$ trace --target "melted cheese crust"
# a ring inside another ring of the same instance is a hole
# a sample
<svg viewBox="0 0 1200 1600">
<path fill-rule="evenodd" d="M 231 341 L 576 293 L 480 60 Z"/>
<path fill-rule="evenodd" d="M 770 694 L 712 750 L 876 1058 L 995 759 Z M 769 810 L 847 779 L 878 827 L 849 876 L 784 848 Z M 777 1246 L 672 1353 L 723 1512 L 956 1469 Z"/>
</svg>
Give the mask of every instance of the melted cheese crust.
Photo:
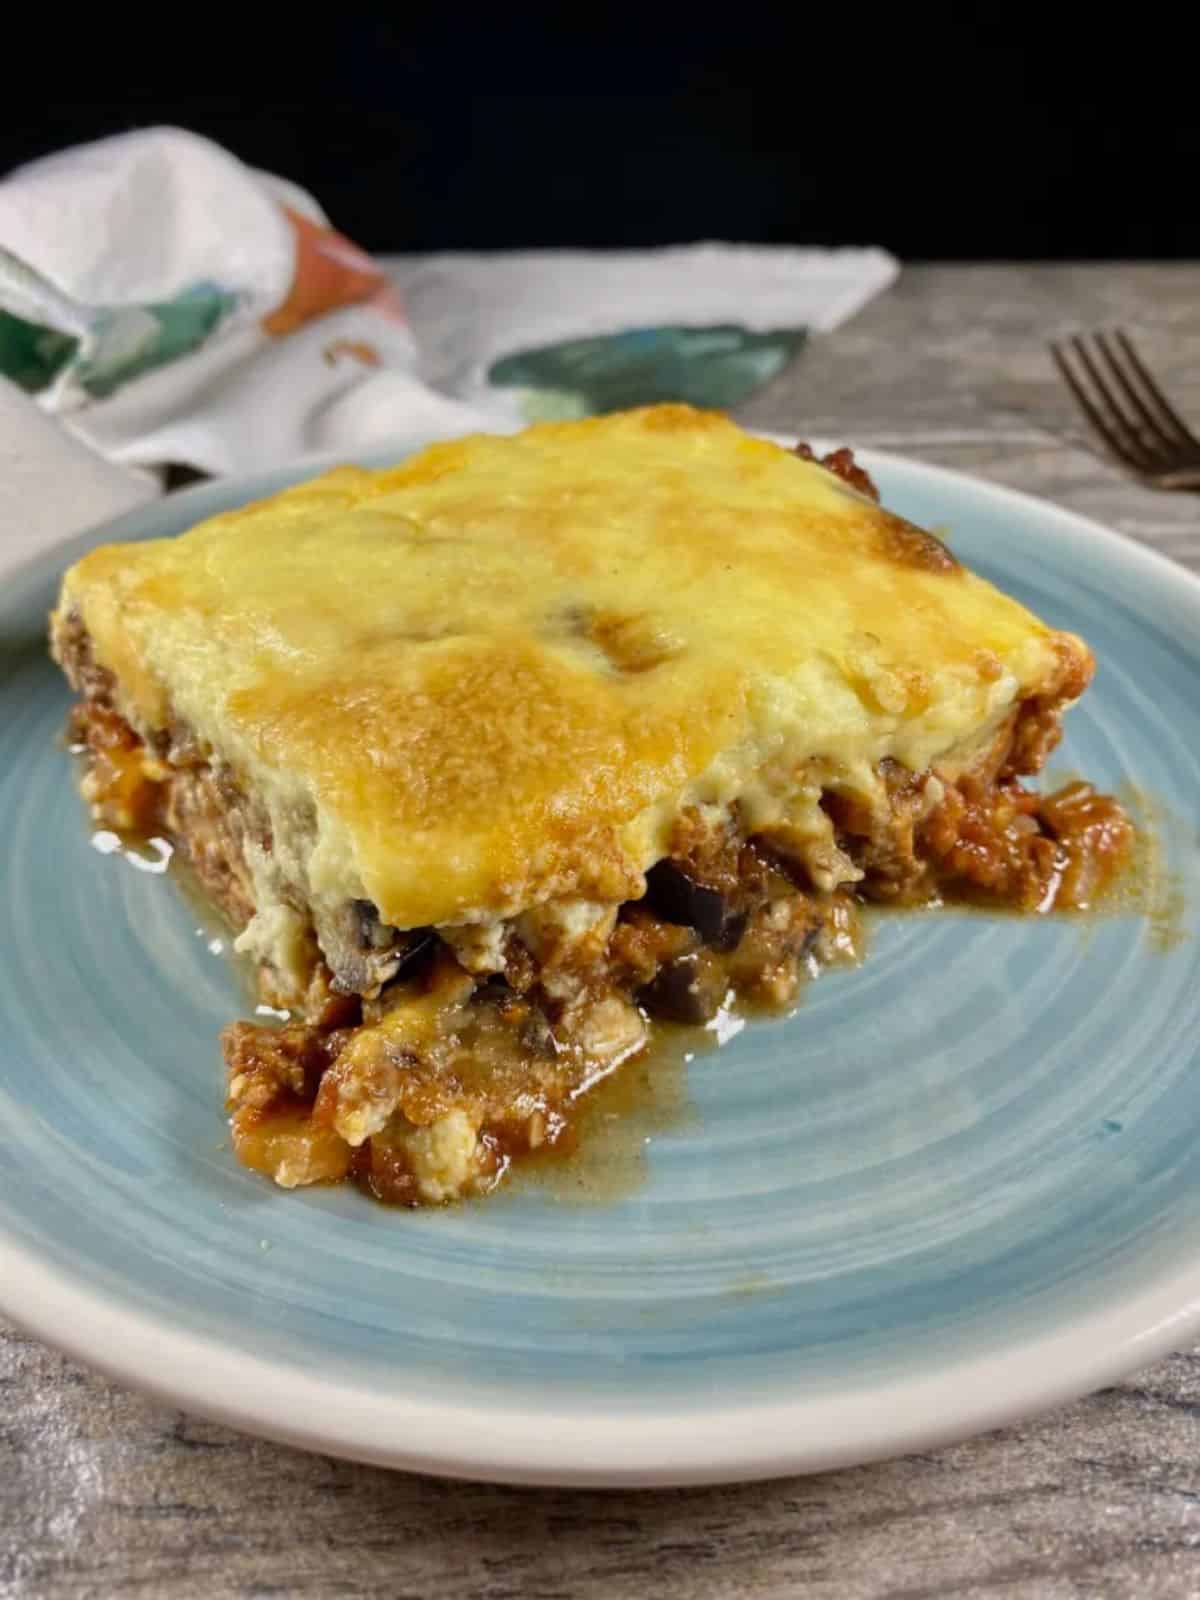
<svg viewBox="0 0 1200 1600">
<path fill-rule="evenodd" d="M 121 710 L 144 732 L 181 717 L 266 803 L 284 869 L 318 905 L 365 897 L 395 927 L 486 922 L 555 898 L 611 902 L 637 896 L 683 805 L 741 805 L 755 825 L 813 810 L 823 784 L 874 792 L 874 765 L 888 756 L 917 771 L 988 733 L 1018 700 L 1079 678 L 1087 651 L 960 566 L 932 539 L 851 490 L 838 478 L 714 414 L 661 406 L 584 421 L 538 425 L 514 437 L 473 436 L 433 447 L 389 471 L 343 468 L 165 540 L 97 548 L 65 575 L 59 615 L 79 611 L 98 663 L 115 673 Z"/>
</svg>

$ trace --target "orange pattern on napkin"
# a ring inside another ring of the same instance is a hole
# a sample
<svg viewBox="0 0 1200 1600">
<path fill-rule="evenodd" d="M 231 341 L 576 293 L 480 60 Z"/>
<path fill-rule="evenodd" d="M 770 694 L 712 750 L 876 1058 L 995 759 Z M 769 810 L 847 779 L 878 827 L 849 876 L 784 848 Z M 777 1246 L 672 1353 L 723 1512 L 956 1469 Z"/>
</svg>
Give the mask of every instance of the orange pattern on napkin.
<svg viewBox="0 0 1200 1600">
<path fill-rule="evenodd" d="M 285 336 L 316 316 L 341 306 L 370 302 L 373 308 L 401 323 L 405 321 L 402 303 L 379 268 L 366 253 L 333 229 L 285 206 L 284 212 L 296 236 L 296 264 L 292 283 L 284 302 L 261 321 L 264 331 L 273 336 Z"/>
</svg>

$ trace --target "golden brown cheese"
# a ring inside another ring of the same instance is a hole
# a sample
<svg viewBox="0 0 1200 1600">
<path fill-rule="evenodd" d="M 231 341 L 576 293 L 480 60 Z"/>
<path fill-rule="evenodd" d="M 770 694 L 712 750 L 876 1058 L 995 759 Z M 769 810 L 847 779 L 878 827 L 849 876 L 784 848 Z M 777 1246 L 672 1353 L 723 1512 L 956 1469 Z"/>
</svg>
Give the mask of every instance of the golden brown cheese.
<svg viewBox="0 0 1200 1600">
<path fill-rule="evenodd" d="M 784 818 L 830 783 L 873 793 L 873 766 L 887 755 L 916 770 L 994 727 L 1016 701 L 1059 684 L 1087 651 L 957 564 L 938 542 L 849 489 L 840 479 L 712 413 L 665 405 L 586 421 L 537 425 L 514 437 L 473 436 L 433 447 L 390 471 L 343 468 L 167 540 L 97 548 L 67 573 L 59 609 L 80 611 L 99 663 L 116 673 L 124 713 L 141 729 L 163 725 L 169 707 L 265 798 L 281 866 L 318 904 L 365 897 L 396 927 L 483 921 L 553 899 L 619 900 L 635 896 L 683 804 L 740 805 L 758 823 Z"/>
</svg>

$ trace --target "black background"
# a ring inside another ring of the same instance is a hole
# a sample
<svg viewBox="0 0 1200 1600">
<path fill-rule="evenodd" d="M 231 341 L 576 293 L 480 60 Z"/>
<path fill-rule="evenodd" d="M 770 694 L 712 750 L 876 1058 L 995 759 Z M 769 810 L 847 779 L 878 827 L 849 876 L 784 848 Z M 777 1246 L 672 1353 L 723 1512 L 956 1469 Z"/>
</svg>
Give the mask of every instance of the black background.
<svg viewBox="0 0 1200 1600">
<path fill-rule="evenodd" d="M 400 14 L 390 21 L 284 13 L 267 23 L 197 12 L 155 13 L 159 21 L 81 39 L 75 26 L 8 48 L 0 169 L 75 141 L 162 121 L 185 125 L 220 140 L 248 161 L 289 175 L 316 193 L 341 229 L 374 250 L 570 245 L 633 246 L 712 237 L 795 243 L 883 243 L 907 259 L 1200 257 L 1200 95 L 1195 54 L 1180 31 L 1186 10 L 1102 11 L 1052 5 L 1021 15 L 998 7 L 876 17 L 871 8 L 821 11 L 725 7 L 718 13 L 633 12 L 607 27 L 501 10 Z"/>
</svg>

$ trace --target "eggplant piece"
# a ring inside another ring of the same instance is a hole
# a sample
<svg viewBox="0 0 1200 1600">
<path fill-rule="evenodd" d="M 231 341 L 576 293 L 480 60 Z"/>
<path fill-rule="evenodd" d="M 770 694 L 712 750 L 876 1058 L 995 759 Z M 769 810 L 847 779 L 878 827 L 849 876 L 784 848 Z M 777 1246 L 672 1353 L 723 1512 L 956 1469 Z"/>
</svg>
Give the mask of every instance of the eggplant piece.
<svg viewBox="0 0 1200 1600">
<path fill-rule="evenodd" d="M 401 935 L 394 952 L 400 960 L 395 975 L 411 976 L 424 958 L 432 955 L 434 943 L 434 934 L 432 929 L 416 929 Z"/>
<path fill-rule="evenodd" d="M 732 946 L 723 944 L 731 918 L 726 900 L 719 892 L 697 882 L 672 860 L 665 858 L 654 865 L 646 875 L 647 890 L 646 900 L 651 910 L 666 922 L 694 927 L 705 942 L 727 949 Z"/>
<path fill-rule="evenodd" d="M 377 908 L 370 900 L 360 899 L 351 903 L 357 922 L 358 943 L 363 952 L 386 960 L 389 967 L 394 960 L 397 964 L 392 971 L 393 976 L 406 967 L 429 946 L 433 938 L 433 930 L 428 928 L 401 931 L 382 923 Z"/>
<path fill-rule="evenodd" d="M 718 936 L 708 941 L 713 948 L 723 953 L 727 953 L 736 949 L 742 938 L 750 919 L 746 913 L 728 915 Z"/>
<path fill-rule="evenodd" d="M 672 1021 L 693 1024 L 705 1023 L 715 1016 L 724 1002 L 728 987 L 726 975 L 711 953 L 701 950 L 683 955 L 665 964 L 652 981 L 638 993 L 639 1003 L 653 1016 Z"/>
</svg>

